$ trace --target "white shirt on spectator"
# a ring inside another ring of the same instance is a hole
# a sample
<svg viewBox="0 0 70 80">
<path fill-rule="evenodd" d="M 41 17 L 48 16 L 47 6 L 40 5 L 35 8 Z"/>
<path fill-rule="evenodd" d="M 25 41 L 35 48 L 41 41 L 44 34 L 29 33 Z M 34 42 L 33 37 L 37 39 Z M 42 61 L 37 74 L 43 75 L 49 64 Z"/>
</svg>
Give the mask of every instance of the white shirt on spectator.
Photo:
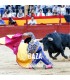
<svg viewBox="0 0 70 80">
<path fill-rule="evenodd" d="M 57 12 L 57 6 L 58 5 L 54 6 L 53 5 L 52 12 L 56 12 L 55 11 Z"/>
<path fill-rule="evenodd" d="M 42 11 L 41 15 L 40 15 L 40 11 L 37 15 L 37 16 L 45 16 L 45 15 Z"/>
<path fill-rule="evenodd" d="M 46 13 L 46 16 L 50 16 L 54 15 L 50 12 Z"/>
<path fill-rule="evenodd" d="M 61 7 L 61 14 L 64 15 L 66 14 L 66 8 L 65 7 Z"/>
<path fill-rule="evenodd" d="M 3 14 L 2 18 L 3 17 L 4 18 L 8 18 L 8 14 Z"/>
<path fill-rule="evenodd" d="M 36 20 L 30 20 L 29 19 L 28 24 L 33 25 L 37 24 Z"/>
<path fill-rule="evenodd" d="M 19 13 L 18 12 L 17 17 L 20 18 L 24 17 L 24 13 L 21 14 Z"/>
<path fill-rule="evenodd" d="M 36 14 L 38 14 L 39 10 L 42 9 L 41 5 L 37 5 L 36 7 L 36 11 L 35 9 Z"/>
<path fill-rule="evenodd" d="M 10 12 L 8 15 L 8 17 L 16 17 L 16 13 Z"/>
<path fill-rule="evenodd" d="M 57 7 L 57 14 L 61 14 L 61 7 Z"/>
</svg>

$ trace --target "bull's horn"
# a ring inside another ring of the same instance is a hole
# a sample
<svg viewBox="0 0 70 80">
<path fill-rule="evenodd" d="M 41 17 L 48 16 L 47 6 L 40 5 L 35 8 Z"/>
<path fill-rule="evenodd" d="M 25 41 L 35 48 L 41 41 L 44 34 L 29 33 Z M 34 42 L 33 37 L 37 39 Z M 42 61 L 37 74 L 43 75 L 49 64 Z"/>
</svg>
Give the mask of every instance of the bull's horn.
<svg viewBox="0 0 70 80">
<path fill-rule="evenodd" d="M 48 38 L 49 41 L 53 41 L 53 38 L 49 37 Z"/>
<path fill-rule="evenodd" d="M 41 39 L 37 40 L 42 43 L 43 41 L 42 37 Z"/>
</svg>

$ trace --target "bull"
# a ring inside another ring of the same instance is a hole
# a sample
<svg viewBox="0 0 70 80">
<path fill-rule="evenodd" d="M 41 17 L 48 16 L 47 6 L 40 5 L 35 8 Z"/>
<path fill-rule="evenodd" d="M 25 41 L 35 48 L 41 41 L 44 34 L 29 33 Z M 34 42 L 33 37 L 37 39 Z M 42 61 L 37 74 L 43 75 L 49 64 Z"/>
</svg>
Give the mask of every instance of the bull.
<svg viewBox="0 0 70 80">
<path fill-rule="evenodd" d="M 68 55 L 67 57 L 64 53 L 64 51 L 67 46 L 70 50 L 70 35 L 68 34 L 63 34 L 55 32 L 51 33 L 47 35 L 41 40 L 39 41 L 42 42 L 44 47 L 44 51 L 48 50 L 49 56 L 53 59 L 57 59 L 57 56 L 61 53 L 62 56 L 66 59 L 68 59 Z M 52 53 L 58 53 L 54 56 L 52 56 Z"/>
</svg>

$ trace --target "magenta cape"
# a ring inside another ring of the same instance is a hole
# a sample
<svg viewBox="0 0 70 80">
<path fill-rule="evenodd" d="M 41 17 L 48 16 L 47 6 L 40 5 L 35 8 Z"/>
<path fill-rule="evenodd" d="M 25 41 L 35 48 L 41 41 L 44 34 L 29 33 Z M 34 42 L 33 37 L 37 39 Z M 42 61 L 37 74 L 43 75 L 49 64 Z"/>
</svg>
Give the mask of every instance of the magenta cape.
<svg viewBox="0 0 70 80">
<path fill-rule="evenodd" d="M 7 35 L 5 38 L 5 45 L 13 50 L 14 54 L 17 55 L 18 49 L 18 47 L 22 39 L 22 34 L 19 33 L 14 35 L 13 34 L 12 38 L 9 38 Z"/>
</svg>

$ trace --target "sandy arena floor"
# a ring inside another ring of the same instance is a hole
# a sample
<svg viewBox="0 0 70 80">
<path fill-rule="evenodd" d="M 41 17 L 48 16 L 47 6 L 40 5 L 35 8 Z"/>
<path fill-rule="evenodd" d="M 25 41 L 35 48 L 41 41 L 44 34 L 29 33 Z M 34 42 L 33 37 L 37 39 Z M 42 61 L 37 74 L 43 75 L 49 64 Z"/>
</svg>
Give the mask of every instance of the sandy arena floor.
<svg viewBox="0 0 70 80">
<path fill-rule="evenodd" d="M 41 62 L 36 66 L 40 67 L 41 65 L 41 68 L 39 69 L 32 70 L 28 69 L 24 69 L 17 64 L 16 60 L 16 56 L 14 55 L 12 50 L 5 46 L 1 45 L 0 46 L 0 74 L 5 75 L 11 75 L 9 74 L 16 75 L 24 75 L 22 74 L 27 75 L 25 74 L 30 75 L 30 74 L 32 75 L 36 74 L 35 75 L 41 74 L 42 75 L 51 75 L 49 74 L 53 75 L 57 74 L 58 76 L 58 74 L 63 75 L 63 74 L 67 75 L 70 74 L 70 61 L 69 60 L 65 60 L 60 56 L 62 55 L 59 56 L 57 61 L 52 61 L 54 60 L 50 59 L 47 52 L 46 53 L 47 56 L 53 63 L 54 64 L 53 69 L 43 69 L 42 67 L 43 63 Z M 65 54 L 69 56 L 70 54 L 70 50 L 67 48 L 66 47 Z"/>
</svg>

